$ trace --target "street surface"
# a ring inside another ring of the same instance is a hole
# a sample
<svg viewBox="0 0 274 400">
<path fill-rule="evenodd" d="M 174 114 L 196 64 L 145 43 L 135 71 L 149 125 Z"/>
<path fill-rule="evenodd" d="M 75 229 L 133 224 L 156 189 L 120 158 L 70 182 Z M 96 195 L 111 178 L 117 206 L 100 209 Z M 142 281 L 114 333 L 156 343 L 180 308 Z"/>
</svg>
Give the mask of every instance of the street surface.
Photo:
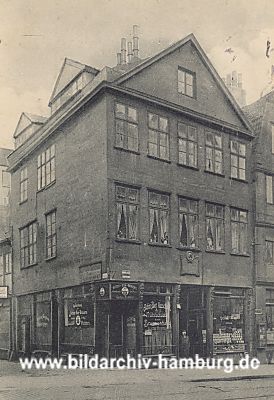
<svg viewBox="0 0 274 400">
<path fill-rule="evenodd" d="M 0 360 L 0 400 L 104 400 L 127 400 L 132 399 L 179 400 L 238 400 L 245 399 L 274 400 L 274 365 L 262 366 L 256 371 L 240 371 L 230 374 L 219 371 L 160 370 L 156 369 L 144 370 L 130 370 L 126 371 L 116 370 L 111 370 L 43 371 L 21 371 L 19 364 Z"/>
</svg>

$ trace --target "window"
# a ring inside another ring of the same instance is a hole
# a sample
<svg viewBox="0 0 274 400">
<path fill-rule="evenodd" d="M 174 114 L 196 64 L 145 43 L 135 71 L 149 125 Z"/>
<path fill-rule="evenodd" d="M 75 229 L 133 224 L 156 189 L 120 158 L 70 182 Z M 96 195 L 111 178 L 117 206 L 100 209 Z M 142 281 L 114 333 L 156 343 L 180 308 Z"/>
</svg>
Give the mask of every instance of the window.
<svg viewBox="0 0 274 400">
<path fill-rule="evenodd" d="M 187 96 L 191 97 L 195 97 L 195 74 L 189 71 L 184 70 L 180 68 L 178 70 L 178 92 Z"/>
<path fill-rule="evenodd" d="M 231 223 L 232 245 L 232 253 L 241 254 L 247 254 L 247 222 L 248 224 L 247 217 L 247 213 L 246 211 L 238 210 L 240 209 L 231 208 Z"/>
<path fill-rule="evenodd" d="M 274 199 L 273 193 L 274 189 L 273 188 L 273 177 L 269 175 L 266 175 L 266 202 L 270 204 L 273 204 L 273 197 Z"/>
<path fill-rule="evenodd" d="M 168 125 L 168 119 L 155 114 L 149 113 L 148 116 L 149 135 L 148 144 L 148 154 L 151 156 L 166 160 L 170 159 L 169 158 L 169 148 Z"/>
<path fill-rule="evenodd" d="M 221 134 L 206 131 L 206 171 L 209 171 L 218 174 L 222 174 L 223 172 L 223 151 L 222 138 Z"/>
<path fill-rule="evenodd" d="M 22 268 L 31 265 L 35 264 L 37 261 L 37 226 L 36 222 L 33 222 L 20 230 L 20 250 L 21 266 Z"/>
<path fill-rule="evenodd" d="M 235 140 L 231 140 L 230 144 L 231 158 L 231 177 L 233 178 L 237 178 L 243 180 L 245 180 L 246 174 L 246 145 Z"/>
<path fill-rule="evenodd" d="M 131 151 L 138 151 L 138 131 L 137 112 L 135 108 L 118 103 L 116 103 L 115 114 L 115 119 L 116 141 L 116 145 L 117 147 Z"/>
<path fill-rule="evenodd" d="M 5 171 L 2 171 L 2 186 L 4 187 L 8 187 L 9 189 L 11 185 L 10 182 L 11 177 L 9 172 Z"/>
<path fill-rule="evenodd" d="M 178 123 L 178 144 L 179 160 L 178 160 L 180 164 L 192 167 L 197 167 L 197 130 L 194 126 L 189 126 L 183 123 Z"/>
<path fill-rule="evenodd" d="M 182 246 L 196 248 L 194 247 L 198 247 L 198 201 L 184 198 L 179 198 L 179 229 L 180 245 Z"/>
<path fill-rule="evenodd" d="M 212 204 L 210 203 L 206 203 L 206 235 L 207 245 L 206 243 L 207 250 L 224 251 L 224 206 Z"/>
<path fill-rule="evenodd" d="M 45 152 L 41 153 L 38 157 L 38 190 L 39 190 L 45 187 L 51 183 L 55 181 L 55 145 L 50 146 Z"/>
<path fill-rule="evenodd" d="M 6 253 L 4 257 L 5 257 L 5 274 L 11 274 L 12 265 L 12 261 L 11 254 L 10 252 L 8 253 Z"/>
<path fill-rule="evenodd" d="M 272 154 L 274 154 L 274 125 L 271 125 L 272 140 Z"/>
<path fill-rule="evenodd" d="M 162 194 L 154 192 L 149 192 L 149 219 L 150 231 L 149 229 L 150 237 L 150 243 L 169 244 L 169 196 L 165 194 Z"/>
<path fill-rule="evenodd" d="M 57 240 L 56 227 L 56 210 L 55 210 L 47 214 L 46 215 L 46 258 L 51 258 L 56 257 Z"/>
<path fill-rule="evenodd" d="M 266 263 L 269 264 L 274 265 L 274 241 L 267 240 L 265 241 L 266 249 Z"/>
<path fill-rule="evenodd" d="M 117 185 L 116 188 L 116 202 L 117 224 L 117 232 L 116 236 L 120 239 L 137 240 L 138 238 L 139 209 L 139 190 L 135 188 L 128 187 Z"/>
<path fill-rule="evenodd" d="M 27 192 L 28 188 L 28 182 L 27 167 L 25 167 L 25 168 L 21 170 L 20 179 L 20 202 L 23 202 L 27 200 L 28 194 Z"/>
</svg>

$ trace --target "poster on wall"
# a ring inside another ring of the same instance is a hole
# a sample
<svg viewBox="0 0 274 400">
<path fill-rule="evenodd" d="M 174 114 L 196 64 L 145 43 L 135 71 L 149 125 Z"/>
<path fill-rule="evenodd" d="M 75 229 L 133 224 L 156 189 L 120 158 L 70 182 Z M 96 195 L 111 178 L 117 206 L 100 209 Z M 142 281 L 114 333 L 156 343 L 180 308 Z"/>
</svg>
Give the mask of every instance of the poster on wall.
<svg viewBox="0 0 274 400">
<path fill-rule="evenodd" d="M 94 327 L 94 322 L 93 305 L 90 301 L 84 300 L 68 299 L 65 303 L 65 308 L 64 312 L 65 316 L 65 326 L 70 327 Z"/>
</svg>

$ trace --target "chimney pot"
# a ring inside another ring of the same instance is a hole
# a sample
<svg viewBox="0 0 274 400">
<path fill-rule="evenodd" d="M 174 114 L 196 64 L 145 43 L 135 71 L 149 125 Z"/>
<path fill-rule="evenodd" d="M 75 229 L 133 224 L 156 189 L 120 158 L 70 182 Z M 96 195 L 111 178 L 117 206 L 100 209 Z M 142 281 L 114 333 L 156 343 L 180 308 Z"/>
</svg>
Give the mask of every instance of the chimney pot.
<svg viewBox="0 0 274 400">
<path fill-rule="evenodd" d="M 132 47 L 132 43 L 130 40 L 128 43 L 128 62 L 131 62 L 132 60 L 133 52 Z"/>
<path fill-rule="evenodd" d="M 138 27 L 137 25 L 133 25 L 133 54 L 134 58 L 139 58 L 139 42 L 138 31 Z"/>
<path fill-rule="evenodd" d="M 121 53 L 117 53 L 117 65 L 121 65 Z"/>
<path fill-rule="evenodd" d="M 121 64 L 126 64 L 126 38 L 122 38 L 121 41 Z"/>
</svg>

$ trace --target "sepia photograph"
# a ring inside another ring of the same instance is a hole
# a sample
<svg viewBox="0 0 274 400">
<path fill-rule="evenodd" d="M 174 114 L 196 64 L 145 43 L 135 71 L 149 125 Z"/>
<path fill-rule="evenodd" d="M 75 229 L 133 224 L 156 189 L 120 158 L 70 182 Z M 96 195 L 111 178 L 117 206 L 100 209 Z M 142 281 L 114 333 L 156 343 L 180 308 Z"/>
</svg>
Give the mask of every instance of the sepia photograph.
<svg viewBox="0 0 274 400">
<path fill-rule="evenodd" d="M 270 0 L 0 0 L 0 400 L 253 400 L 274 400 L 274 3 Z"/>
</svg>

